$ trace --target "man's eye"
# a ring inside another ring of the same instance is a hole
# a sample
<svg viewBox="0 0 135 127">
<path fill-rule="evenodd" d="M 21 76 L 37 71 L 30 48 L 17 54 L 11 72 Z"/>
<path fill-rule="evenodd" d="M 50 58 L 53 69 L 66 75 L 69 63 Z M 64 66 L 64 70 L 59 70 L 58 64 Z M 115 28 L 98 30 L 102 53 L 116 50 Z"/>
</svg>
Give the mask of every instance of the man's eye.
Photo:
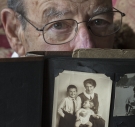
<svg viewBox="0 0 135 127">
<path fill-rule="evenodd" d="M 64 30 L 66 30 L 70 27 L 69 26 L 67 23 L 63 22 L 55 22 L 51 23 L 47 25 L 46 24 L 45 31 L 52 30 L 59 31 Z"/>
<path fill-rule="evenodd" d="M 44 29 L 45 32 L 50 31 L 50 32 L 59 33 L 63 33 L 61 34 L 66 33 L 66 34 L 69 33 L 73 32 L 73 31 L 77 26 L 76 22 L 73 20 L 60 20 L 58 21 L 57 21 L 47 24 Z"/>
<path fill-rule="evenodd" d="M 62 29 L 64 25 L 60 22 L 56 23 L 52 26 L 56 29 Z"/>
<path fill-rule="evenodd" d="M 52 28 L 56 30 L 65 30 L 70 28 L 70 24 L 69 24 L 66 22 L 56 22 L 52 24 L 51 28 Z"/>
<path fill-rule="evenodd" d="M 97 25 L 102 25 L 106 24 L 106 21 L 99 19 L 98 19 L 93 22 Z"/>
<path fill-rule="evenodd" d="M 98 26 L 96 27 L 100 26 L 99 27 L 101 26 L 105 26 L 111 24 L 107 21 L 102 19 L 96 19 L 90 22 L 90 26 Z"/>
</svg>

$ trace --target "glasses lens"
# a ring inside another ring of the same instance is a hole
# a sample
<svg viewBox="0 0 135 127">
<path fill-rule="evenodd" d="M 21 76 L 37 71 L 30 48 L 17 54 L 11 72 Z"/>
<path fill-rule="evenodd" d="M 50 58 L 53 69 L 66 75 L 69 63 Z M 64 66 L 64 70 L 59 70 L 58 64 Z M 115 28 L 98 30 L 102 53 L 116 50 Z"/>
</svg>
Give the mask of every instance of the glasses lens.
<svg viewBox="0 0 135 127">
<path fill-rule="evenodd" d="M 44 33 L 43 35 L 46 42 L 50 44 L 61 44 L 71 41 L 75 36 L 76 35 L 77 23 L 75 20 L 61 20 L 57 21 L 47 24 L 44 29 Z"/>
<path fill-rule="evenodd" d="M 110 35 L 116 32 L 120 29 L 121 25 L 121 20 L 122 22 L 121 17 L 122 19 L 121 13 L 117 12 L 106 12 L 108 13 L 104 13 L 93 17 L 89 22 L 89 24 L 88 24 L 93 34 L 97 35 L 98 36 L 105 36 Z M 116 25 L 115 21 L 117 18 L 118 22 Z"/>
</svg>

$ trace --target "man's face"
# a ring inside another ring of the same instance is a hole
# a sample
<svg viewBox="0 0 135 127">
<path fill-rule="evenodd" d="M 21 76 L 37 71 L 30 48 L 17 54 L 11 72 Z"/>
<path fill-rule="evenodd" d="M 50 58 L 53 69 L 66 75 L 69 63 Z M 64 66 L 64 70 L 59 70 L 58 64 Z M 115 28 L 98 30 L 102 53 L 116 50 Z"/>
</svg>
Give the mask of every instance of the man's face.
<svg viewBox="0 0 135 127">
<path fill-rule="evenodd" d="M 75 88 L 70 88 L 68 92 L 68 96 L 72 98 L 75 98 L 77 93 L 77 92 Z"/>
<path fill-rule="evenodd" d="M 87 21 L 89 20 L 91 16 L 95 15 L 95 13 L 100 13 L 112 7 L 111 0 L 29 0 L 25 1 L 25 6 L 27 14 L 26 16 L 35 26 L 39 28 L 43 28 L 45 24 L 55 21 L 59 20 L 68 19 L 73 19 L 77 21 L 78 22 Z M 113 44 L 113 36 L 102 37 L 98 37 L 92 34 L 90 30 L 87 29 L 86 23 L 82 23 L 78 24 L 78 32 L 74 39 L 67 43 L 60 45 L 50 45 L 46 43 L 45 42 L 41 31 L 37 31 L 34 27 L 27 23 L 26 28 L 23 33 L 23 37 L 21 33 L 20 39 L 22 40 L 24 46 L 25 52 L 25 53 L 29 51 L 71 51 L 82 48 L 112 48 Z M 99 16 L 99 18 L 105 18 L 100 16 Z"/>
<path fill-rule="evenodd" d="M 91 84 L 87 83 L 85 86 L 86 92 L 88 94 L 92 94 L 94 90 L 94 86 Z"/>
</svg>

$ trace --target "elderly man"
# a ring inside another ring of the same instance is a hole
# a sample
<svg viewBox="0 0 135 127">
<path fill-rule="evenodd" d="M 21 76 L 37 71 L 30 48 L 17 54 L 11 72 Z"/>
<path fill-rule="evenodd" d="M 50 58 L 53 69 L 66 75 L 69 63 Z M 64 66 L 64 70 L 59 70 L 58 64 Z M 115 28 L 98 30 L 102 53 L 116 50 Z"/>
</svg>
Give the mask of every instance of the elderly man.
<svg viewBox="0 0 135 127">
<path fill-rule="evenodd" d="M 82 48 L 113 48 L 113 34 L 118 31 L 121 25 L 121 19 L 124 14 L 116 9 L 112 8 L 112 4 L 111 0 L 8 0 L 8 8 L 2 10 L 1 14 L 1 18 L 5 31 L 7 37 L 10 44 L 12 48 L 19 56 L 23 56 L 26 52 L 31 51 L 71 51 Z M 113 18 L 116 14 L 118 19 L 120 19 L 120 23 L 116 26 L 113 22 Z"/>
</svg>

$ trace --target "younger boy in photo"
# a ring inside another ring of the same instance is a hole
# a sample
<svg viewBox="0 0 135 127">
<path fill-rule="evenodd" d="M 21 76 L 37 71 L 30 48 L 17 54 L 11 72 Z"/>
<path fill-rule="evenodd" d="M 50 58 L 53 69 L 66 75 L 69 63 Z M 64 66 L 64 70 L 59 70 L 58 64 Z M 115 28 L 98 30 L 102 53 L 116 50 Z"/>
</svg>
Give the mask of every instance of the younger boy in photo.
<svg viewBox="0 0 135 127">
<path fill-rule="evenodd" d="M 76 100 L 77 92 L 77 87 L 74 85 L 69 85 L 67 88 L 67 97 L 62 100 L 58 108 L 58 112 L 60 116 L 59 127 L 75 127 L 75 124 L 76 118 L 75 114 L 77 110 L 77 104 Z"/>
<path fill-rule="evenodd" d="M 92 110 L 90 109 L 92 109 L 94 105 L 93 102 L 89 101 L 91 100 L 86 100 L 85 102 L 84 100 L 83 106 L 82 104 L 83 108 L 79 109 L 76 114 L 77 118 L 76 120 L 75 127 L 79 127 L 81 125 L 87 125 L 88 127 L 92 127 L 92 124 L 89 120 L 91 115 L 97 118 L 99 118 L 99 116 L 95 115 L 94 111 Z"/>
</svg>

